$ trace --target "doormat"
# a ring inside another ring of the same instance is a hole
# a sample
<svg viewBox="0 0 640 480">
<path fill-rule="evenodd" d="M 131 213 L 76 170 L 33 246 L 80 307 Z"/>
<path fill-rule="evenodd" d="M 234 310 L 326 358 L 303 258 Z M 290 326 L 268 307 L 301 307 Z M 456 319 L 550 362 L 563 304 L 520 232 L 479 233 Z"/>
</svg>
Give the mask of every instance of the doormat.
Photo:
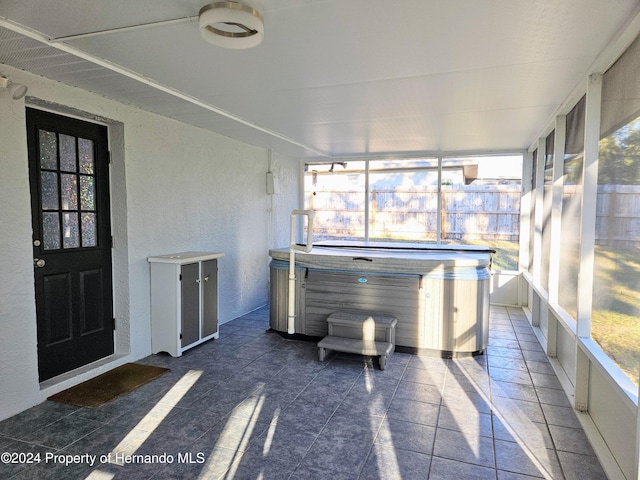
<svg viewBox="0 0 640 480">
<path fill-rule="evenodd" d="M 124 394 L 130 392 L 170 370 L 161 367 L 132 363 L 127 363 L 87 381 L 51 396 L 49 400 L 78 406 L 95 408 Z"/>
</svg>

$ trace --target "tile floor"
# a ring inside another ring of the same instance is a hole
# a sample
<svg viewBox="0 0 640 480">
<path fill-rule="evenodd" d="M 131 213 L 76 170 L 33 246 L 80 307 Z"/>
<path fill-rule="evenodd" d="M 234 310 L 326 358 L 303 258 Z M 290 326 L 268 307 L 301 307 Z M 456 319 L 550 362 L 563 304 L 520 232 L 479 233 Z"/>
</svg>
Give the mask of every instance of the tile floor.
<svg viewBox="0 0 640 480">
<path fill-rule="evenodd" d="M 219 339 L 194 348 L 178 359 L 165 355 L 151 355 L 140 362 L 170 367 L 170 372 L 131 393 L 96 409 L 79 408 L 49 401 L 0 423 L 0 451 L 21 453 L 26 460 L 40 458 L 40 463 L 22 464 L 0 463 L 0 478 L 23 479 L 189 479 L 194 478 L 255 479 L 529 479 L 536 477 L 559 479 L 599 479 L 605 475 L 575 415 L 520 308 L 491 307 L 490 345 L 485 355 L 453 361 L 395 353 L 385 371 L 378 370 L 369 358 L 335 354 L 321 364 L 314 343 L 288 340 L 269 332 L 267 307 L 221 326 Z"/>
</svg>

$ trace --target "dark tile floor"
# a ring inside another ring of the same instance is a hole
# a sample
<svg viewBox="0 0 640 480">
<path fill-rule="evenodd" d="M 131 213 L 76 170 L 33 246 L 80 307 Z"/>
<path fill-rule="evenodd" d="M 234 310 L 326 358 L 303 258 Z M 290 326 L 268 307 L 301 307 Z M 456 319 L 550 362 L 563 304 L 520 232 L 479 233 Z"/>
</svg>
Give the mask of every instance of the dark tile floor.
<svg viewBox="0 0 640 480">
<path fill-rule="evenodd" d="M 264 333 L 268 326 L 268 309 L 261 309 L 221 326 L 220 338 L 188 351 L 178 360 L 166 355 L 151 355 L 140 362 L 170 367 L 170 372 L 131 393 L 96 409 L 79 408 L 48 401 L 0 423 L 0 451 L 20 453 L 23 460 L 40 459 L 40 463 L 0 463 L 0 478 L 25 479 L 188 479 L 192 478 L 257 479 L 523 479 L 535 477 L 558 479 L 597 479 L 606 477 L 521 309 L 492 306 L 490 344 L 484 356 L 454 360 L 443 360 L 396 353 L 382 372 L 370 360 L 357 356 L 333 355 L 324 363 L 317 362 L 317 349 L 312 343 L 282 339 L 278 334 Z"/>
</svg>

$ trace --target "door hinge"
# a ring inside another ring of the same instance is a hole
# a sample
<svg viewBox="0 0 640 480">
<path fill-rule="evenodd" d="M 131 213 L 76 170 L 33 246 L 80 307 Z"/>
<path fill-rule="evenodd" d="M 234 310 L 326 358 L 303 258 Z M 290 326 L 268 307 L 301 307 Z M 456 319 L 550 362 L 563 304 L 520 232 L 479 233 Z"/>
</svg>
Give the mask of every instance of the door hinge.
<svg viewBox="0 0 640 480">
<path fill-rule="evenodd" d="M 112 329 L 115 330 L 116 330 L 116 319 L 114 318 L 112 318 Z"/>
<path fill-rule="evenodd" d="M 179 274 L 179 281 L 182 281 L 183 277 L 182 274 Z"/>
<path fill-rule="evenodd" d="M 115 248 L 115 240 L 113 236 L 112 235 L 110 240 L 111 242 L 111 247 L 112 249 Z"/>
<path fill-rule="evenodd" d="M 180 339 L 181 341 L 183 337 L 183 336 L 182 332 L 181 332 L 179 337 Z"/>
<path fill-rule="evenodd" d="M 111 164 L 112 164 L 112 152 L 110 151 L 106 152 L 108 153 L 108 163 Z"/>
</svg>

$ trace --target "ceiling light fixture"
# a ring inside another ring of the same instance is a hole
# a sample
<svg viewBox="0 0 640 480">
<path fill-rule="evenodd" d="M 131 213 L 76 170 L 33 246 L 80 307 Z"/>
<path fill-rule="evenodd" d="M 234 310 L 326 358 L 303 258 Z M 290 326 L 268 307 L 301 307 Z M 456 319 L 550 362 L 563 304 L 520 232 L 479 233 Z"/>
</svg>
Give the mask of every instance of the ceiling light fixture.
<svg viewBox="0 0 640 480">
<path fill-rule="evenodd" d="M 213 44 L 221 47 L 233 49 L 242 49 L 254 47 L 262 42 L 264 35 L 263 16 L 256 9 L 238 2 L 228 1 L 226 2 L 217 2 L 204 6 L 199 13 L 199 29 L 204 39 Z"/>
<path fill-rule="evenodd" d="M 10 94 L 13 100 L 18 100 L 22 98 L 26 95 L 28 88 L 24 85 L 11 82 L 7 76 L 0 74 L 0 88 L 6 88 Z"/>
</svg>

